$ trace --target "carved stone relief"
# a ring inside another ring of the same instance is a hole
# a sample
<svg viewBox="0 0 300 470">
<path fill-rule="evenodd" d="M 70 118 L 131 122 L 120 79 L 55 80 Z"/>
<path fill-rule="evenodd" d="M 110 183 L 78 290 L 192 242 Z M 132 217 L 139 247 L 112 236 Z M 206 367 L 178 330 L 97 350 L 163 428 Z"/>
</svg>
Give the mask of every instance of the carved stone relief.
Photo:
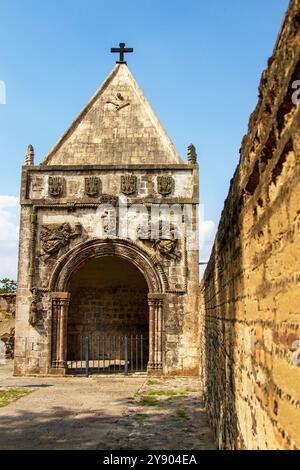
<svg viewBox="0 0 300 470">
<path fill-rule="evenodd" d="M 113 98 L 107 101 L 106 103 L 111 105 L 113 106 L 115 111 L 117 112 L 126 107 L 130 105 L 130 103 L 121 93 L 117 93 L 116 97 Z"/>
<path fill-rule="evenodd" d="M 117 201 L 118 201 L 118 197 L 114 196 L 115 195 L 106 194 L 102 194 L 99 199 L 99 203 L 103 204 L 107 204 L 116 205 Z"/>
<path fill-rule="evenodd" d="M 137 234 L 139 239 L 145 243 L 150 245 L 154 248 L 156 252 L 163 256 L 167 258 L 176 260 L 181 258 L 181 253 L 178 249 L 178 240 L 177 233 L 175 228 L 172 224 L 164 226 L 163 222 L 159 222 L 159 228 L 158 237 L 154 237 L 151 231 L 151 224 L 149 224 L 148 237 L 146 239 L 143 227 L 139 226 L 137 230 Z"/>
<path fill-rule="evenodd" d="M 29 324 L 32 326 L 36 326 L 38 319 L 38 311 L 37 304 L 39 301 L 39 294 L 37 289 L 33 287 L 32 292 L 32 298 L 30 306 L 29 320 Z"/>
<path fill-rule="evenodd" d="M 171 194 L 173 192 L 175 185 L 175 184 L 174 180 L 172 176 L 158 176 L 157 179 L 157 192 L 164 196 Z"/>
<path fill-rule="evenodd" d="M 65 250 L 69 248 L 69 245 L 72 238 L 82 235 L 82 227 L 80 223 L 75 225 L 73 230 L 68 223 L 64 223 L 61 225 L 56 225 L 42 226 L 40 238 L 41 242 L 41 251 L 40 256 L 45 260 L 46 260 L 53 255 L 58 254 L 64 249 Z"/>
<path fill-rule="evenodd" d="M 63 196 L 65 188 L 65 178 L 57 176 L 49 176 L 48 181 L 48 194 L 53 197 L 59 197 Z"/>
<path fill-rule="evenodd" d="M 91 197 L 95 197 L 99 195 L 101 191 L 101 182 L 99 178 L 97 177 L 92 176 L 90 177 L 86 177 L 85 180 L 85 194 Z"/>
<path fill-rule="evenodd" d="M 102 224 L 102 236 L 106 238 L 114 238 L 116 235 L 116 223 L 115 210 L 113 209 L 111 210 L 107 208 L 103 212 L 101 216 Z"/>
<path fill-rule="evenodd" d="M 31 188 L 33 193 L 36 192 L 41 192 L 43 189 L 43 181 L 44 181 L 42 177 L 36 177 L 32 179 Z"/>
<path fill-rule="evenodd" d="M 122 175 L 121 178 L 121 192 L 126 195 L 129 195 L 135 193 L 137 188 L 137 178 L 135 175 L 131 175 L 129 174 L 127 175 Z"/>
</svg>

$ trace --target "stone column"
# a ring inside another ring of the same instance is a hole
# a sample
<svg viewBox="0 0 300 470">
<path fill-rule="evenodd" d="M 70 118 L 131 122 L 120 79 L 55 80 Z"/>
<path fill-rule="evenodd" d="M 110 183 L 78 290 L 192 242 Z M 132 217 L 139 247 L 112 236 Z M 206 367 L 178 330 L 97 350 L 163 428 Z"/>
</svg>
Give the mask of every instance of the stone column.
<svg viewBox="0 0 300 470">
<path fill-rule="evenodd" d="M 161 299 L 160 298 L 157 302 L 157 309 L 156 307 L 157 313 L 157 330 L 156 335 L 157 341 L 156 348 L 157 352 L 156 363 L 156 368 L 158 369 L 162 369 L 162 311 L 163 303 Z"/>
<path fill-rule="evenodd" d="M 52 293 L 52 341 L 51 364 L 51 368 L 62 369 L 66 368 L 67 339 L 67 319 L 70 296 L 70 293 L 61 292 L 59 293 Z"/>
<path fill-rule="evenodd" d="M 162 325 L 163 303 L 162 299 L 161 294 L 148 294 L 149 314 L 149 360 L 147 370 L 151 373 L 162 373 Z"/>
<path fill-rule="evenodd" d="M 148 366 L 149 370 L 154 368 L 155 356 L 155 300 L 150 300 L 148 301 L 149 309 L 149 359 Z"/>
</svg>

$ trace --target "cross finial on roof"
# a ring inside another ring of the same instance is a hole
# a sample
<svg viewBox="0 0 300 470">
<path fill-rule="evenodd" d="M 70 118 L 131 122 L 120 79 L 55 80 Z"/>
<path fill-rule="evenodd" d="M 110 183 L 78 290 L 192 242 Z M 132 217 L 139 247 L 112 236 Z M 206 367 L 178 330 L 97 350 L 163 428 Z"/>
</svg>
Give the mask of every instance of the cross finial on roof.
<svg viewBox="0 0 300 470">
<path fill-rule="evenodd" d="M 126 64 L 126 61 L 124 61 L 124 53 L 131 53 L 133 52 L 133 48 L 125 48 L 125 43 L 120 43 L 119 46 L 119 48 L 111 48 L 111 53 L 118 53 L 120 54 L 119 61 L 115 62 L 121 64 Z"/>
</svg>

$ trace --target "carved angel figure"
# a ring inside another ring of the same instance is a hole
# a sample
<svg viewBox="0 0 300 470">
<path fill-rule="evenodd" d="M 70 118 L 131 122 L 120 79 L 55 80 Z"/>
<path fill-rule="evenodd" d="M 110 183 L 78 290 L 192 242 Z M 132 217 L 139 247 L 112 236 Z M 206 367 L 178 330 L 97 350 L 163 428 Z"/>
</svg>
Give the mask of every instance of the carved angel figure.
<svg viewBox="0 0 300 470">
<path fill-rule="evenodd" d="M 154 241 L 154 245 L 159 252 L 164 256 L 174 259 L 181 259 L 181 253 L 177 249 L 178 244 L 178 240 L 176 237 L 176 231 L 175 227 L 171 224 L 169 228 L 163 228 L 162 224 L 160 224 L 160 238 Z"/>
<path fill-rule="evenodd" d="M 150 222 L 148 226 L 148 231 L 146 235 L 145 229 L 146 227 L 141 226 L 141 225 L 137 227 L 137 238 L 144 242 L 150 242 L 155 249 L 162 255 L 168 258 L 176 260 L 181 258 L 181 252 L 177 250 L 178 244 L 178 239 L 176 235 L 176 229 L 172 224 L 168 225 L 163 224 L 160 220 L 158 227 L 158 237 L 152 236 L 151 226 Z"/>
<path fill-rule="evenodd" d="M 60 251 L 64 247 L 68 246 L 71 239 L 72 238 L 81 234 L 82 230 L 81 224 L 76 224 L 73 230 L 68 223 L 64 223 L 59 226 L 43 226 L 41 232 L 40 238 L 41 238 L 42 255 L 44 259 L 48 259 L 51 255 L 56 253 Z"/>
</svg>

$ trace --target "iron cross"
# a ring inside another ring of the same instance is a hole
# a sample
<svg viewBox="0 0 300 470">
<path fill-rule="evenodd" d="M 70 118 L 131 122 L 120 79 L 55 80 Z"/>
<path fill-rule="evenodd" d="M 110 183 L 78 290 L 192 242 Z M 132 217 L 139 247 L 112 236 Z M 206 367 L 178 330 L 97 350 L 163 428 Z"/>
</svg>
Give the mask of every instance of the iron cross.
<svg viewBox="0 0 300 470">
<path fill-rule="evenodd" d="M 115 63 L 126 64 L 126 61 L 124 61 L 124 53 L 131 53 L 133 52 L 133 48 L 125 48 L 125 43 L 120 43 L 119 46 L 119 48 L 111 48 L 111 53 L 119 53 L 120 55 L 119 61 L 118 61 Z"/>
</svg>

